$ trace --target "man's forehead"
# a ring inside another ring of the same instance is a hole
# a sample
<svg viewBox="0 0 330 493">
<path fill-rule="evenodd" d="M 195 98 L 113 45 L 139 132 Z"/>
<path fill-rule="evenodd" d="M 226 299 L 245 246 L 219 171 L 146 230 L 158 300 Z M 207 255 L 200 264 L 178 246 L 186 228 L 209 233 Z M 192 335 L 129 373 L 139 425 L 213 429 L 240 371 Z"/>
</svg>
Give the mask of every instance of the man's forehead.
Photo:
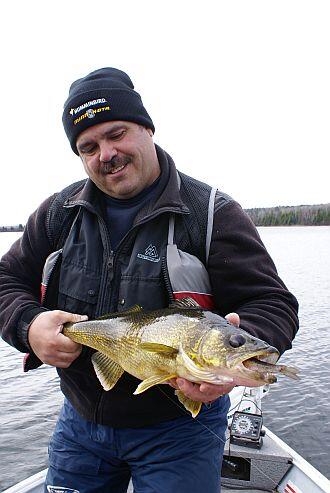
<svg viewBox="0 0 330 493">
<path fill-rule="evenodd" d="M 112 121 L 100 123 L 93 126 L 85 130 L 78 136 L 77 140 L 77 144 L 83 144 L 91 139 L 101 137 L 106 134 L 113 131 L 117 130 L 123 127 L 127 128 L 129 126 L 135 124 L 129 122 L 123 121 L 119 121 L 115 120 L 117 121 Z"/>
</svg>

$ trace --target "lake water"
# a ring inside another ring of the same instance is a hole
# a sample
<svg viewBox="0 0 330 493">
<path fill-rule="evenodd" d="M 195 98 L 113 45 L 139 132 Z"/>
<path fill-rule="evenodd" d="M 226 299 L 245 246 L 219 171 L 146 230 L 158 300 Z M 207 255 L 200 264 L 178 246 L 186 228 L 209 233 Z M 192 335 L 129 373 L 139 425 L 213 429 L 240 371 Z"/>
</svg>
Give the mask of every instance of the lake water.
<svg viewBox="0 0 330 493">
<path fill-rule="evenodd" d="M 300 302 L 300 319 L 301 327 L 292 349 L 283 356 L 282 362 L 299 367 L 301 371 L 301 382 L 279 377 L 279 382 L 273 385 L 270 392 L 263 400 L 264 423 L 274 432 L 330 479 L 330 356 L 330 227 L 270 227 L 257 228 L 276 264 L 280 275 Z M 47 446 L 62 401 L 56 370 L 45 366 L 26 374 L 22 373 L 22 355 L 0 340 L 0 404 L 1 408 L 0 423 L 0 491 L 47 466 Z M 13 233 L 0 233 L 0 256 L 20 234 Z"/>
</svg>

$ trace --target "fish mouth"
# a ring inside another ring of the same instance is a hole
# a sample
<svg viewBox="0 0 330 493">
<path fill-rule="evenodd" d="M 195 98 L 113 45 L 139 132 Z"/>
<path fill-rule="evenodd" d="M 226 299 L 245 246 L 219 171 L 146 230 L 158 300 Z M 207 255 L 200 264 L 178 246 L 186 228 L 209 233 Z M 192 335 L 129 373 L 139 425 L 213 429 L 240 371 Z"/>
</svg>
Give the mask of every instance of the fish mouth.
<svg viewBox="0 0 330 493">
<path fill-rule="evenodd" d="M 238 366 L 245 369 L 246 371 L 250 371 L 245 365 L 246 362 L 256 361 L 260 361 L 271 364 L 275 364 L 279 357 L 279 352 L 274 348 L 269 348 L 264 351 L 256 351 L 255 353 L 251 353 L 247 356 L 238 358 L 235 355 L 233 358 L 229 358 L 228 363 L 228 367 L 236 367 Z"/>
<path fill-rule="evenodd" d="M 258 363 L 264 363 L 272 365 L 275 365 L 279 357 L 279 352 L 274 348 L 269 348 L 265 351 L 260 351 L 250 354 L 244 358 L 236 359 L 235 363 L 230 365 L 231 369 L 241 375 L 244 383 L 239 383 L 246 385 L 251 385 L 251 382 L 260 384 L 273 383 L 277 381 L 277 379 L 274 374 L 269 373 L 266 368 L 262 371 L 256 367 Z"/>
</svg>

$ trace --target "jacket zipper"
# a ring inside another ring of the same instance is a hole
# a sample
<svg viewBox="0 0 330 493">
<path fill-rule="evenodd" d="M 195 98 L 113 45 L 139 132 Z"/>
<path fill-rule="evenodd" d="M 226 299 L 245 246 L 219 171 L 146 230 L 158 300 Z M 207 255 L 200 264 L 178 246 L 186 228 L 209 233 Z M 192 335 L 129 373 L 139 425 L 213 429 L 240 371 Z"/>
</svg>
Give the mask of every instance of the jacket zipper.
<svg viewBox="0 0 330 493">
<path fill-rule="evenodd" d="M 109 310 L 109 304 L 107 304 L 105 298 L 107 290 L 107 284 L 113 280 L 114 276 L 114 253 L 112 249 L 108 232 L 106 224 L 102 217 L 98 216 L 100 227 L 101 235 L 104 245 L 105 252 L 104 253 L 105 257 L 103 261 L 103 264 L 105 267 L 102 272 L 100 291 L 99 300 L 97 307 L 97 317 L 103 314 Z"/>
<path fill-rule="evenodd" d="M 103 266 L 107 267 L 102 270 L 101 283 L 98 304 L 97 302 L 96 316 L 99 316 L 105 313 L 109 308 L 105 306 L 106 304 L 106 300 L 105 298 L 107 290 L 107 284 L 112 281 L 113 277 L 113 273 L 114 253 L 112 249 L 108 232 L 106 224 L 102 217 L 97 214 L 98 220 L 100 226 L 100 230 L 101 236 L 104 246 L 104 253 Z M 102 388 L 99 392 L 99 397 L 96 403 L 94 411 L 94 422 L 102 421 L 101 411 L 102 409 L 102 402 L 105 392 Z M 100 419 L 99 421 L 98 416 Z"/>
<path fill-rule="evenodd" d="M 162 214 L 171 212 L 178 214 L 178 211 L 170 208 L 156 211 L 156 212 L 147 216 L 140 221 L 131 228 L 122 239 L 119 244 L 116 252 L 110 252 L 113 254 L 112 259 L 112 279 L 117 268 L 116 267 L 117 259 L 121 252 L 122 247 L 134 230 L 139 227 Z M 169 300 L 174 301 L 172 294 L 172 290 L 169 279 L 166 266 L 166 258 L 165 261 L 165 265 L 162 259 L 162 272 L 163 272 L 166 289 L 169 295 Z M 111 293 L 110 300 L 110 312 L 113 310 L 117 311 L 116 306 L 115 299 L 114 297 L 116 292 L 117 299 L 117 289 L 113 289 Z M 118 286 L 113 286 L 116 288 Z"/>
<path fill-rule="evenodd" d="M 169 299 L 170 303 L 172 303 L 176 300 L 174 300 L 173 291 L 170 281 L 169 274 L 168 275 L 167 261 L 166 257 L 163 257 L 161 263 L 161 269 L 163 274 L 165 286 Z"/>
</svg>

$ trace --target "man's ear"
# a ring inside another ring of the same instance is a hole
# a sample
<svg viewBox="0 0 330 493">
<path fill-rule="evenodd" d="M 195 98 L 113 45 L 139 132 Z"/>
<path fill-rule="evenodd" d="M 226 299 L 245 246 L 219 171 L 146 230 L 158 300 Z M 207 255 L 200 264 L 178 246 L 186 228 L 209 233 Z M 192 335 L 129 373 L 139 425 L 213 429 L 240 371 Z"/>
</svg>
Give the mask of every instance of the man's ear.
<svg viewBox="0 0 330 493">
<path fill-rule="evenodd" d="M 153 137 L 153 133 L 151 129 L 147 128 L 146 129 L 147 131 L 150 136 Z"/>
</svg>

